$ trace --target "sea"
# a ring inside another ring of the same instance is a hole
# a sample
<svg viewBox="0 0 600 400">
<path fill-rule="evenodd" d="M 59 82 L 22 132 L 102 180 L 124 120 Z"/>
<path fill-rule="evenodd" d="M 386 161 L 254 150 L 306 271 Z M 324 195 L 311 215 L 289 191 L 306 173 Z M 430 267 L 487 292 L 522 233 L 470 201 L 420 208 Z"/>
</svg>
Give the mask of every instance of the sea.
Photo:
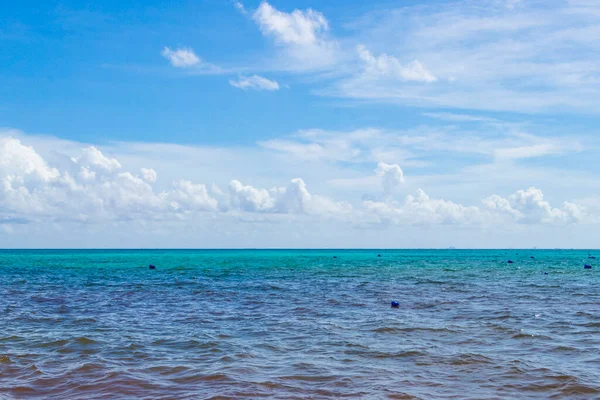
<svg viewBox="0 0 600 400">
<path fill-rule="evenodd" d="M 238 399 L 242 398 L 307 399 L 369 398 L 373 399 L 600 399 L 600 262 L 600 250 L 511 250 L 0 250 L 0 399 Z"/>
</svg>

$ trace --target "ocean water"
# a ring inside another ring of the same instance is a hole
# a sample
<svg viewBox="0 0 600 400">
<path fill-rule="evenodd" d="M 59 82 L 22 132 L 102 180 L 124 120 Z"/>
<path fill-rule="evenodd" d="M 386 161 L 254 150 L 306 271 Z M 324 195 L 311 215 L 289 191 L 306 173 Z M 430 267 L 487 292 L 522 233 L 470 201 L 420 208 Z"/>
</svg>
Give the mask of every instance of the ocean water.
<svg viewBox="0 0 600 400">
<path fill-rule="evenodd" d="M 152 399 L 241 398 L 324 398 L 457 399 L 600 398 L 600 264 L 588 257 L 600 254 L 594 251 L 491 250 L 483 251 L 441 250 L 213 251 L 40 251 L 0 251 L 0 398 L 87 399 L 147 398 Z M 390 307 L 392 299 L 400 303 L 398 310 Z M 587 262 L 593 269 L 583 269 Z"/>
</svg>

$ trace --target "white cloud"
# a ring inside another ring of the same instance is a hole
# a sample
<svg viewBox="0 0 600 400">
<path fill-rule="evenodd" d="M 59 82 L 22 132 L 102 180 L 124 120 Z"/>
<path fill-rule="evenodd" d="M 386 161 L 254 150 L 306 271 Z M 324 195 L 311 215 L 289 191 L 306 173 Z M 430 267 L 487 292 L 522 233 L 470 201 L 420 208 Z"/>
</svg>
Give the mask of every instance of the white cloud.
<svg viewBox="0 0 600 400">
<path fill-rule="evenodd" d="M 542 191 L 534 187 L 531 187 L 526 190 L 519 190 L 507 198 L 503 198 L 497 195 L 491 196 L 483 200 L 483 204 L 488 210 L 508 215 L 521 223 L 575 223 L 581 221 L 586 213 L 582 207 L 570 202 L 565 202 L 562 209 L 552 207 L 544 198 Z"/>
<path fill-rule="evenodd" d="M 11 180 L 18 179 L 25 180 L 31 178 L 42 181 L 50 181 L 58 178 L 59 174 L 58 170 L 53 168 L 49 167 L 43 158 L 39 156 L 32 147 L 23 145 L 20 141 L 9 138 L 0 138 L 0 165 L 1 170 L 6 178 Z"/>
<path fill-rule="evenodd" d="M 305 213 L 311 215 L 340 214 L 349 213 L 352 209 L 350 204 L 343 202 L 335 202 L 325 197 L 310 194 L 307 189 L 304 181 L 300 178 L 295 178 L 285 187 L 273 188 L 269 190 L 263 189 L 257 189 L 251 186 L 247 186 L 236 180 L 232 181 L 229 185 L 230 197 L 230 202 L 233 207 L 238 207 L 244 211 L 253 212 L 292 213 Z"/>
<path fill-rule="evenodd" d="M 374 79 L 382 77 L 387 77 L 396 78 L 405 81 L 430 82 L 434 82 L 438 79 L 417 60 L 414 60 L 404 66 L 394 57 L 383 53 L 376 58 L 364 45 L 357 45 L 357 51 L 364 64 L 364 74 L 369 78 Z"/>
<path fill-rule="evenodd" d="M 249 89 L 260 90 L 275 91 L 280 89 L 279 84 L 275 81 L 256 75 L 248 77 L 241 77 L 236 80 L 229 80 L 230 85 L 243 90 Z"/>
<path fill-rule="evenodd" d="M 291 13 L 282 12 L 274 8 L 268 2 L 263 1 L 259 6 L 255 12 L 254 17 L 265 34 L 273 35 L 277 41 L 287 44 L 301 45 L 302 46 L 313 45 L 321 40 L 320 35 L 329 29 L 328 23 L 324 16 L 320 13 L 311 9 L 305 11 L 295 10 Z"/>
<path fill-rule="evenodd" d="M 198 210 L 203 211 L 207 210 L 214 211 L 218 208 L 217 200 L 210 196 L 204 184 L 196 184 L 184 179 L 174 182 L 172 191 L 161 195 L 169 199 L 169 206 L 177 211 L 184 210 Z"/>
<path fill-rule="evenodd" d="M 249 229 L 260 236 L 269 232 L 280 235 L 323 229 L 330 234 L 349 231 L 339 243 L 360 245 L 359 237 L 384 226 L 395 233 L 417 234 L 431 225 L 436 227 L 431 237 L 424 235 L 414 246 L 430 245 L 440 239 L 437 229 L 443 229 L 454 241 L 464 237 L 449 229 L 484 233 L 493 232 L 519 231 L 523 240 L 534 239 L 528 233 L 542 226 L 551 229 L 560 226 L 571 232 L 583 232 L 585 225 L 600 222 L 598 201 L 570 201 L 555 205 L 553 200 L 564 183 L 556 181 L 556 174 L 545 179 L 545 186 L 550 188 L 548 198 L 538 189 L 519 190 L 508 196 L 495 195 L 499 174 L 517 168 L 509 163 L 501 172 L 485 169 L 480 173 L 488 184 L 483 193 L 474 195 L 474 187 L 480 186 L 478 177 L 469 187 L 470 176 L 460 176 L 448 173 L 435 177 L 414 175 L 405 184 L 402 169 L 389 161 L 378 164 L 374 173 L 374 162 L 350 164 L 342 157 L 339 164 L 345 168 L 331 166 L 339 159 L 329 157 L 328 163 L 294 161 L 292 157 L 279 157 L 268 149 L 257 151 L 254 159 L 248 159 L 248 149 L 229 155 L 222 149 L 199 149 L 184 146 L 153 144 L 119 144 L 102 148 L 88 145 L 20 135 L 21 139 L 0 136 L 0 222 L 5 232 L 0 235 L 16 235 L 52 229 L 74 229 L 80 235 L 113 226 L 115 230 L 143 235 L 161 231 L 167 236 L 175 235 L 206 238 L 217 231 L 224 236 L 223 243 L 230 243 L 232 237 L 240 247 Z M 315 130 L 301 132 L 294 136 L 298 140 L 330 141 L 347 137 L 352 145 L 381 141 L 408 146 L 423 145 L 426 152 L 435 144 L 435 140 L 423 142 L 422 137 L 403 137 L 396 132 L 369 130 L 336 133 Z M 354 195 L 353 188 L 329 185 L 330 176 L 365 181 L 369 191 Z M 504 179 L 519 187 L 527 180 L 540 181 L 540 176 L 517 169 L 514 173 L 520 176 L 518 183 L 509 176 Z M 282 175 L 310 177 L 290 179 L 286 185 L 272 187 Z M 401 186 L 411 194 L 402 199 L 392 195 Z M 585 179 L 586 188 L 593 191 L 597 184 L 591 179 Z M 473 234 L 473 247 L 481 244 L 477 235 Z M 224 191 L 211 182 L 225 182 Z M 426 188 L 436 196 L 430 196 L 418 187 Z M 303 244 L 319 245 L 304 238 Z M 566 175 L 560 180 L 572 181 L 571 175 Z M 263 247 L 276 242 L 264 241 Z M 35 149 L 23 143 L 35 143 Z M 381 196 L 381 183 L 386 197 Z M 248 228 L 235 228 L 242 223 Z M 316 172 L 309 170 L 314 163 Z M 257 163 L 261 168 L 251 169 Z"/>
<path fill-rule="evenodd" d="M 169 60 L 172 66 L 179 68 L 188 68 L 200 65 L 201 61 L 191 48 L 179 48 L 173 51 L 170 47 L 165 47 L 161 53 L 162 56 Z"/>
<path fill-rule="evenodd" d="M 275 206 L 275 200 L 266 189 L 256 189 L 251 186 L 246 186 L 236 180 L 230 182 L 229 187 L 231 202 L 232 206 L 241 208 L 243 210 L 252 212 L 273 210 Z"/>
<path fill-rule="evenodd" d="M 418 188 L 416 196 L 409 195 L 400 203 L 393 200 L 379 201 L 365 200 L 363 205 L 366 212 L 365 221 L 372 223 L 380 223 L 404 225 L 421 224 L 476 225 L 501 228 L 505 224 L 515 223 L 520 224 L 565 225 L 584 222 L 594 223 L 597 219 L 587 214 L 583 206 L 570 202 L 565 202 L 562 208 L 554 208 L 545 200 L 541 190 L 533 187 L 526 190 L 519 190 L 507 198 L 497 195 L 493 195 L 483 200 L 483 207 L 467 206 L 447 200 L 431 198 L 422 190 Z"/>
<path fill-rule="evenodd" d="M 234 7 L 241 13 L 245 15 L 247 14 L 247 9 L 246 11 L 244 4 L 238 1 L 237 0 L 234 4 Z"/>
<path fill-rule="evenodd" d="M 290 13 L 283 12 L 276 9 L 264 0 L 255 11 L 253 17 L 264 35 L 273 37 L 276 43 L 287 51 L 287 55 L 303 63 L 299 65 L 297 61 L 288 64 L 292 68 L 312 68 L 330 65 L 334 59 L 335 42 L 327 38 L 326 34 L 329 29 L 329 23 L 322 13 L 311 9 L 294 11 Z"/>
<path fill-rule="evenodd" d="M 72 159 L 75 164 L 92 171 L 96 170 L 111 173 L 121 168 L 121 164 L 115 159 L 104 156 L 95 146 L 89 146 L 91 147 L 84 148 L 81 155 Z"/>
<path fill-rule="evenodd" d="M 547 1 L 483 0 L 476 3 L 466 0 L 433 5 L 420 5 L 374 11 L 360 17 L 352 26 L 357 36 L 343 39 L 347 50 L 351 44 L 364 43 L 357 48 L 365 71 L 341 65 L 329 85 L 315 92 L 323 95 L 415 106 L 460 108 L 465 109 L 521 112 L 598 112 L 596 105 L 600 99 L 600 30 L 591 15 L 600 15 L 600 2 L 585 3 L 558 1 Z M 366 49 L 377 49 L 382 55 L 376 56 Z M 434 85 L 417 85 L 419 81 L 424 83 L 436 81 Z M 398 59 L 390 54 L 401 55 Z"/>
<path fill-rule="evenodd" d="M 222 192 L 214 184 L 210 194 L 206 186 L 186 179 L 176 179 L 167 190 L 156 190 L 153 185 L 158 175 L 154 169 L 142 168 L 140 176 L 122 170 L 121 164 L 117 159 L 105 156 L 98 148 L 92 146 L 82 149 L 80 155 L 66 159 L 71 162 L 61 170 L 51 167 L 33 148 L 25 146 L 17 138 L 0 138 L 0 217 L 4 220 L 18 218 L 64 221 L 69 220 L 88 222 L 140 220 L 162 220 L 166 221 L 181 220 L 194 213 L 239 211 L 253 213 L 332 215 L 350 212 L 352 207 L 343 202 L 335 202 L 325 197 L 310 194 L 303 180 L 299 178 L 292 180 L 287 186 L 266 190 L 244 185 L 236 180 L 230 182 L 228 195 Z"/>
<path fill-rule="evenodd" d="M 116 159 L 107 157 L 95 147 L 84 148 L 79 156 L 71 157 L 71 164 L 62 170 L 49 167 L 47 162 L 33 149 L 23 145 L 17 138 L 1 138 L 0 159 L 4 160 L 0 166 L 0 197 L 2 205 L 0 210 L 8 216 L 17 216 L 28 219 L 77 220 L 82 222 L 139 219 L 155 220 L 174 218 L 166 215 L 170 212 L 207 211 L 216 209 L 216 201 L 208 196 L 203 185 L 194 185 L 182 181 L 175 182 L 172 189 L 165 191 L 155 191 L 151 185 L 156 179 L 156 172 L 151 169 L 142 169 L 142 178 L 127 172 L 120 172 L 121 165 Z"/>
<path fill-rule="evenodd" d="M 369 128 L 352 131 L 339 131 L 307 130 L 288 137 L 259 142 L 259 146 L 302 160 L 319 160 L 333 162 L 371 163 L 376 162 L 399 163 L 405 166 L 423 167 L 430 164 L 432 152 L 443 152 L 446 157 L 472 154 L 479 155 L 498 162 L 581 152 L 585 148 L 579 138 L 567 136 L 546 137 L 526 133 L 509 124 L 495 123 L 489 125 L 487 120 L 477 122 L 486 123 L 484 136 L 478 128 L 434 127 L 422 127 L 418 129 L 398 131 Z"/>
<path fill-rule="evenodd" d="M 419 189 L 416 196 L 408 195 L 402 204 L 394 201 L 379 202 L 366 200 L 363 204 L 368 213 L 376 217 L 374 222 L 385 223 L 390 223 L 402 225 L 418 224 L 452 224 L 461 225 L 478 223 L 482 223 L 482 216 L 479 208 L 474 206 L 464 206 L 447 200 L 430 198 L 423 190 Z"/>
<path fill-rule="evenodd" d="M 377 176 L 382 178 L 382 185 L 385 193 L 389 195 L 395 193 L 401 186 L 405 182 L 403 172 L 401 168 L 396 164 L 387 164 L 383 162 L 379 162 L 375 171 Z"/>
<path fill-rule="evenodd" d="M 505 6 L 510 9 L 513 9 L 522 5 L 523 1 L 524 0 L 504 0 L 505 2 Z"/>
<path fill-rule="evenodd" d="M 142 174 L 143 179 L 150 183 L 154 183 L 155 182 L 157 178 L 157 174 L 155 170 L 146 168 L 141 168 L 140 170 Z"/>
<path fill-rule="evenodd" d="M 498 123 L 502 122 L 499 120 L 494 118 L 481 116 L 443 112 L 428 112 L 421 115 L 437 119 L 444 121 L 459 122 L 479 122 Z"/>
</svg>

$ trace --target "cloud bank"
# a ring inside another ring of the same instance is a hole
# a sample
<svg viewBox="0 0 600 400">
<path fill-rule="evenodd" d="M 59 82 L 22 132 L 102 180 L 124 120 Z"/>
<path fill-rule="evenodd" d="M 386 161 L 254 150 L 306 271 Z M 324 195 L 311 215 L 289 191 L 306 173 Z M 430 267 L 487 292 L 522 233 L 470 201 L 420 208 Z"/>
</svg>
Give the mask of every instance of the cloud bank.
<svg viewBox="0 0 600 400">
<path fill-rule="evenodd" d="M 480 205 L 462 205 L 449 200 L 432 198 L 421 189 L 399 201 L 395 195 L 403 189 L 404 175 L 399 165 L 379 162 L 374 175 L 381 180 L 383 198 L 363 201 L 355 205 L 310 192 L 303 178 L 294 178 L 286 185 L 268 189 L 254 187 L 233 178 L 224 191 L 214 184 L 210 186 L 185 179 L 175 179 L 164 189 L 156 189 L 161 176 L 152 168 L 146 167 L 136 171 L 126 171 L 118 160 L 101 152 L 98 148 L 91 146 L 80 149 L 77 155 L 64 155 L 58 165 L 52 165 L 33 148 L 12 137 L 2 137 L 0 143 L 0 217 L 5 225 L 9 221 L 30 222 L 51 221 L 55 223 L 67 221 L 85 224 L 104 223 L 112 221 L 161 221 L 165 223 L 186 221 L 201 216 L 217 218 L 221 215 L 300 215 L 310 218 L 328 218 L 344 222 L 352 226 L 364 226 L 382 224 L 412 225 L 435 224 L 469 225 L 528 224 L 574 224 L 595 221 L 595 216 L 588 215 L 584 206 L 568 201 L 560 207 L 551 206 L 545 199 L 541 190 L 534 187 L 516 192 L 506 197 L 495 195 L 485 198 Z"/>
</svg>

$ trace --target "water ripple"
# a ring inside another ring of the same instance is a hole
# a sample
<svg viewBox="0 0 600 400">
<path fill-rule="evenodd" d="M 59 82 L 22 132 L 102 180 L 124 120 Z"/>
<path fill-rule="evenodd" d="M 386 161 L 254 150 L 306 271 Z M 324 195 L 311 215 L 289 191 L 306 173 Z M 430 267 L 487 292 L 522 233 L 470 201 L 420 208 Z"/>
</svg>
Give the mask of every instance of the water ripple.
<svg viewBox="0 0 600 400">
<path fill-rule="evenodd" d="M 600 274 L 580 268 L 588 253 L 575 251 L 518 251 L 514 266 L 506 266 L 504 251 L 376 251 L 0 251 L 0 398 L 76 399 L 317 398 L 378 398 L 403 399 L 456 398 L 526 399 L 530 398 L 583 399 L 600 398 L 600 313 Z M 390 300 L 400 301 L 400 309 L 390 309 Z M 158 266 L 156 270 L 146 268 L 150 262 Z"/>
</svg>

